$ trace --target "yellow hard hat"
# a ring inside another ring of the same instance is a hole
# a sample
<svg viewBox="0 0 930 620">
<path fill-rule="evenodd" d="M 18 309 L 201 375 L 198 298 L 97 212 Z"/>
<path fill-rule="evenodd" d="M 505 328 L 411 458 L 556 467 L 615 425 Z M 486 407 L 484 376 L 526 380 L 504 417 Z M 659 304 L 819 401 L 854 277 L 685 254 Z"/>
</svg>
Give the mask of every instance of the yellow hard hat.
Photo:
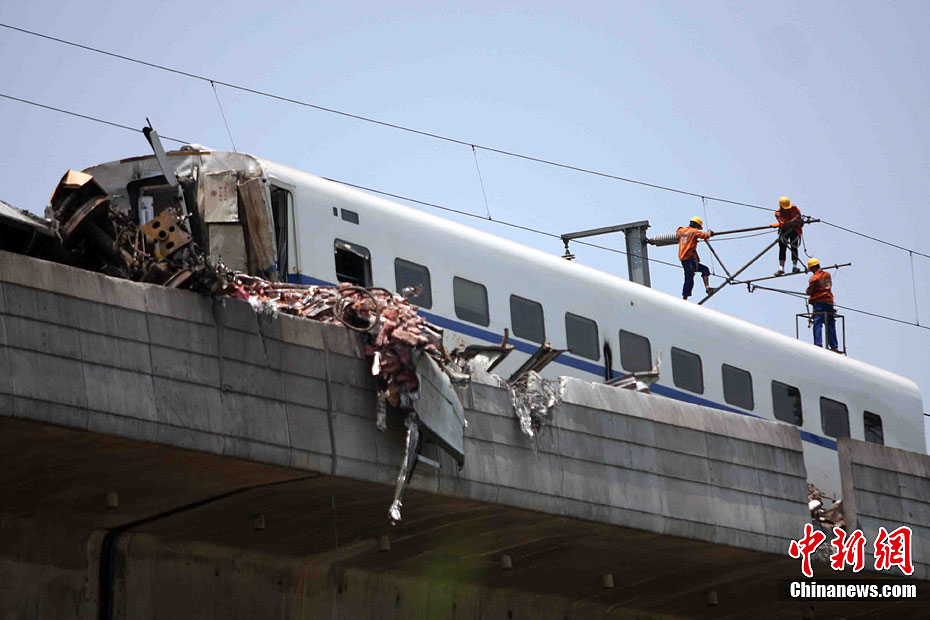
<svg viewBox="0 0 930 620">
<path fill-rule="evenodd" d="M 808 268 L 812 268 L 814 266 L 818 266 L 820 265 L 820 261 L 816 258 L 810 258 L 807 264 Z"/>
<path fill-rule="evenodd" d="M 785 209 L 787 209 L 791 207 L 791 203 L 790 199 L 786 196 L 781 196 L 779 199 L 779 204 L 780 208 Z"/>
<path fill-rule="evenodd" d="M 703 226 L 703 222 L 701 218 L 698 216 L 694 216 L 689 222 L 696 223 L 701 226 Z"/>
</svg>

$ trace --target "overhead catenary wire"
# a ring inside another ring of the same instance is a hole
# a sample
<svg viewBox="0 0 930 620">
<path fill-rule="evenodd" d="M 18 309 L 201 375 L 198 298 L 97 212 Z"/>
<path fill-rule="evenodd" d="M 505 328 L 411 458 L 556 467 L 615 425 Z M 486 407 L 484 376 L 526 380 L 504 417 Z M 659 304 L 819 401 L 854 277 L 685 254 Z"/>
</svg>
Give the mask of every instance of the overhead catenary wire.
<svg viewBox="0 0 930 620">
<path fill-rule="evenodd" d="M 872 312 L 838 304 L 834 304 L 834 307 L 865 315 L 915 327 L 927 330 L 930 330 L 930 326 L 921 325 L 918 323 L 892 317 Z M 762 290 L 794 296 L 800 298 L 807 298 L 806 294 L 797 292 L 756 285 L 752 285 L 752 290 Z"/>
<path fill-rule="evenodd" d="M 614 174 L 489 146 L 482 145 L 440 134 L 316 104 L 237 84 L 220 80 L 136 58 L 0 22 L 0 26 L 18 32 L 77 48 L 213 84 L 217 84 L 245 92 L 361 121 L 459 145 L 573 171 L 674 193 L 732 205 L 766 211 L 773 211 L 770 207 L 718 197 Z M 852 234 L 858 235 L 903 251 L 911 251 L 920 256 L 930 259 L 930 254 L 921 252 L 823 220 L 825 224 Z"/>
<path fill-rule="evenodd" d="M 368 187 L 334 179 L 326 179 L 340 184 L 417 204 L 478 219 L 513 228 L 561 240 L 561 235 L 506 221 L 493 219 L 489 220 L 485 217 L 477 214 Z M 130 126 L 83 114 L 0 93 L 0 97 L 45 109 L 142 134 L 142 130 Z M 930 330 L 930 326 L 926 326 L 916 323 L 850 307 L 837 305 L 837 307 L 866 315 L 920 328 Z M 575 243 L 581 245 L 623 255 L 628 254 L 621 250 L 576 239 Z M 653 258 L 648 258 L 649 262 L 660 264 L 678 269 L 683 268 L 679 265 Z M 160 138 L 182 144 L 191 144 L 188 141 L 161 135 Z M 757 286 L 753 288 L 783 293 L 796 294 L 791 292 Z M 714 276 L 721 279 L 727 279 L 722 276 Z"/>
<path fill-rule="evenodd" d="M 97 122 L 103 124 L 139 133 L 143 133 L 141 129 L 95 117 L 55 107 L 29 100 L 0 93 L 0 97 L 45 109 L 80 118 Z M 161 139 L 183 144 L 190 144 L 187 141 L 166 136 L 160 135 Z"/>
</svg>

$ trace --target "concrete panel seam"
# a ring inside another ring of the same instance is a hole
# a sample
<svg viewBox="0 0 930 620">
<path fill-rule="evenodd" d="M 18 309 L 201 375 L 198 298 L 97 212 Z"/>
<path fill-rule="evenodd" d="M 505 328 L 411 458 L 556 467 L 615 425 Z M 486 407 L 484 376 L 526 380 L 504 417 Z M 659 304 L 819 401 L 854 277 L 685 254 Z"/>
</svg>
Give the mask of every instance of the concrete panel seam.
<svg viewBox="0 0 930 620">
<path fill-rule="evenodd" d="M 330 353 L 327 333 L 324 329 L 321 333 L 324 348 L 325 380 L 326 408 L 331 447 L 331 475 L 335 475 L 337 468 L 338 455 L 337 454 L 334 423 L 333 401 L 331 385 L 331 376 Z"/>
<path fill-rule="evenodd" d="M 7 309 L 2 314 L 21 319 L 25 319 L 36 323 L 58 327 L 64 327 L 72 331 L 85 334 L 104 336 L 120 340 L 142 344 L 147 344 L 148 340 L 142 340 L 135 338 L 96 331 L 82 327 L 75 323 L 66 321 L 58 322 L 50 321 L 33 316 L 12 312 Z M 135 312 L 144 316 L 146 316 L 145 313 Z M 132 313 L 136 311 L 126 310 Z"/>
</svg>

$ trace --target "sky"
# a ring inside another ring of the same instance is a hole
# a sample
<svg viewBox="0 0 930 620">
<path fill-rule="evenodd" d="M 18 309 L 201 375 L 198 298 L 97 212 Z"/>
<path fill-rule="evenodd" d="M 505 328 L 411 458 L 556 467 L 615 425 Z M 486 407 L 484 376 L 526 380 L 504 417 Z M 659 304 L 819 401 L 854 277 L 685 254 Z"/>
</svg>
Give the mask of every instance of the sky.
<svg viewBox="0 0 930 620">
<path fill-rule="evenodd" d="M 260 7 L 246 2 L 70 3 L 38 1 L 0 4 L 0 22 L 230 83 L 462 140 L 454 144 L 216 85 L 139 65 L 0 28 L 0 93 L 138 128 L 149 118 L 160 134 L 221 149 L 233 148 L 216 99 L 221 102 L 236 149 L 326 177 L 556 233 L 649 219 L 651 234 L 669 233 L 699 214 L 716 231 L 774 222 L 772 213 L 631 184 L 514 158 L 467 146 L 486 146 L 710 196 L 771 207 L 785 194 L 805 213 L 930 255 L 926 219 L 930 182 L 930 62 L 930 2 L 534 2 L 501 4 L 424 2 L 282 3 Z M 143 135 L 0 98 L 0 200 L 40 213 L 64 171 L 151 152 Z M 852 262 L 833 276 L 837 303 L 930 327 L 930 260 L 819 223 L 805 228 L 806 251 L 826 264 Z M 848 354 L 917 381 L 930 413 L 930 330 L 845 311 Z M 793 337 L 803 302 L 784 295 L 732 286 L 709 301 L 709 306 Z M 560 255 L 559 240 L 447 212 L 446 217 Z M 715 243 L 731 272 L 761 250 L 767 237 Z M 626 277 L 625 256 L 574 245 L 578 262 Z M 651 264 L 652 287 L 678 295 L 681 269 Z M 746 276 L 769 276 L 777 267 L 774 250 L 746 272 Z M 676 263 L 675 247 L 650 248 L 650 257 Z M 802 291 L 806 277 L 779 279 L 774 286 Z M 622 250 L 622 235 L 594 240 Z"/>
</svg>

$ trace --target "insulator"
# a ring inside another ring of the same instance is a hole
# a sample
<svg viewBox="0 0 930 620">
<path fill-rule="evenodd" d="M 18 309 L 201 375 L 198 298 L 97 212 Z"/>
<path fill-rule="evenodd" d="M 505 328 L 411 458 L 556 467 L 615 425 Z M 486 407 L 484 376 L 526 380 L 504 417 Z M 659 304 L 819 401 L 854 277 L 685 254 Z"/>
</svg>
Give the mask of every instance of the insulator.
<svg viewBox="0 0 930 620">
<path fill-rule="evenodd" d="M 678 237 L 676 233 L 670 233 L 668 234 L 660 235 L 647 239 L 647 242 L 653 245 L 660 246 L 672 245 L 678 243 Z"/>
</svg>

